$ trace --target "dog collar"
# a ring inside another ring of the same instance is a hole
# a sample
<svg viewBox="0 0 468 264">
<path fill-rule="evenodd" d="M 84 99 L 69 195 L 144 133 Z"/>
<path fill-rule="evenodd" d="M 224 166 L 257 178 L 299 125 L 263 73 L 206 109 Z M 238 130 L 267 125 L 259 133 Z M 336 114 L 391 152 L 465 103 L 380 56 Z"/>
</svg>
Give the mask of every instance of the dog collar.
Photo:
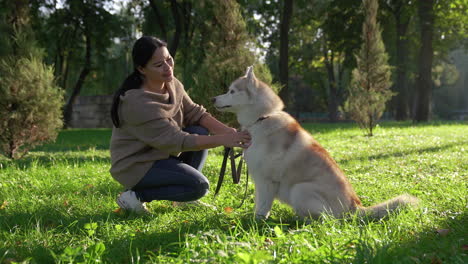
<svg viewBox="0 0 468 264">
<path fill-rule="evenodd" d="M 262 116 L 253 123 L 249 125 L 245 126 L 243 127 L 248 130 L 249 129 L 253 126 L 262 121 L 270 117 L 268 116 Z"/>
<path fill-rule="evenodd" d="M 262 121 L 270 117 L 268 116 L 263 116 L 259 118 L 255 123 Z"/>
</svg>

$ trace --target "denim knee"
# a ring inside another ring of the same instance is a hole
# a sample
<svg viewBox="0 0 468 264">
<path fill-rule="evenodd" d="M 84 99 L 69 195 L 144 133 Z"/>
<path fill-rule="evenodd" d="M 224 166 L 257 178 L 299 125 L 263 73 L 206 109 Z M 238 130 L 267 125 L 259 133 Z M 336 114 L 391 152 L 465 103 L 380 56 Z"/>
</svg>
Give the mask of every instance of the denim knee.
<svg viewBox="0 0 468 264">
<path fill-rule="evenodd" d="M 193 196 L 192 200 L 197 200 L 203 197 L 208 193 L 209 189 L 209 183 L 207 182 L 203 182 L 194 187 L 197 189 L 193 192 L 194 198 Z"/>
</svg>

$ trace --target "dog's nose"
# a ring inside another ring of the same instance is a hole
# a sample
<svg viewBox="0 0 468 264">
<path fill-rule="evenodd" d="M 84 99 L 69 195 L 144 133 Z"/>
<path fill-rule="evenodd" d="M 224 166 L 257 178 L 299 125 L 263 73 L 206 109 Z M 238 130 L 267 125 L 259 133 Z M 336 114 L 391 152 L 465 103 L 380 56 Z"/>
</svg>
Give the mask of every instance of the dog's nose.
<svg viewBox="0 0 468 264">
<path fill-rule="evenodd" d="M 216 97 L 212 97 L 214 98 L 211 98 L 211 102 L 214 103 L 216 102 Z"/>
</svg>

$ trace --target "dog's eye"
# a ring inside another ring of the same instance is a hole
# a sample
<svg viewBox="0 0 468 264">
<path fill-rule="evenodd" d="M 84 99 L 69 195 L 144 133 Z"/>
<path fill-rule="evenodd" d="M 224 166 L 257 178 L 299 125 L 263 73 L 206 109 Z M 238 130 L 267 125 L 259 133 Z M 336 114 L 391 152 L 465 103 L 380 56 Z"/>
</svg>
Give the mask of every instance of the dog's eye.
<svg viewBox="0 0 468 264">
<path fill-rule="evenodd" d="M 230 93 L 231 94 L 235 93 L 235 91 L 233 90 L 231 90 Z"/>
</svg>

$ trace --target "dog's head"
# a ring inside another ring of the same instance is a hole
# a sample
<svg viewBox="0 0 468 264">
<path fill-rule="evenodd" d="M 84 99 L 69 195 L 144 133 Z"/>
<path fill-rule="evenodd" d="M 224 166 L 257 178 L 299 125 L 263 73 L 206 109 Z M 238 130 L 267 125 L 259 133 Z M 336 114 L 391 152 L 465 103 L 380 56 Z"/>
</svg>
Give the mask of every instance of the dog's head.
<svg viewBox="0 0 468 264">
<path fill-rule="evenodd" d="M 237 79 L 230 85 L 228 90 L 225 94 L 214 97 L 213 100 L 214 106 L 220 111 L 235 112 L 239 109 L 248 104 L 253 104 L 252 95 L 253 87 L 248 87 L 255 85 L 256 79 L 253 71 L 253 67 L 251 66 L 247 68 L 246 75 Z"/>
<path fill-rule="evenodd" d="M 257 108 L 269 108 L 273 107 L 276 110 L 283 107 L 283 103 L 276 94 L 272 91 L 270 87 L 256 78 L 254 73 L 253 66 L 248 66 L 245 76 L 239 78 L 231 84 L 226 94 L 220 95 L 213 98 L 213 102 L 216 108 L 220 111 L 224 111 L 236 113 L 247 108 L 250 109 Z"/>
</svg>

